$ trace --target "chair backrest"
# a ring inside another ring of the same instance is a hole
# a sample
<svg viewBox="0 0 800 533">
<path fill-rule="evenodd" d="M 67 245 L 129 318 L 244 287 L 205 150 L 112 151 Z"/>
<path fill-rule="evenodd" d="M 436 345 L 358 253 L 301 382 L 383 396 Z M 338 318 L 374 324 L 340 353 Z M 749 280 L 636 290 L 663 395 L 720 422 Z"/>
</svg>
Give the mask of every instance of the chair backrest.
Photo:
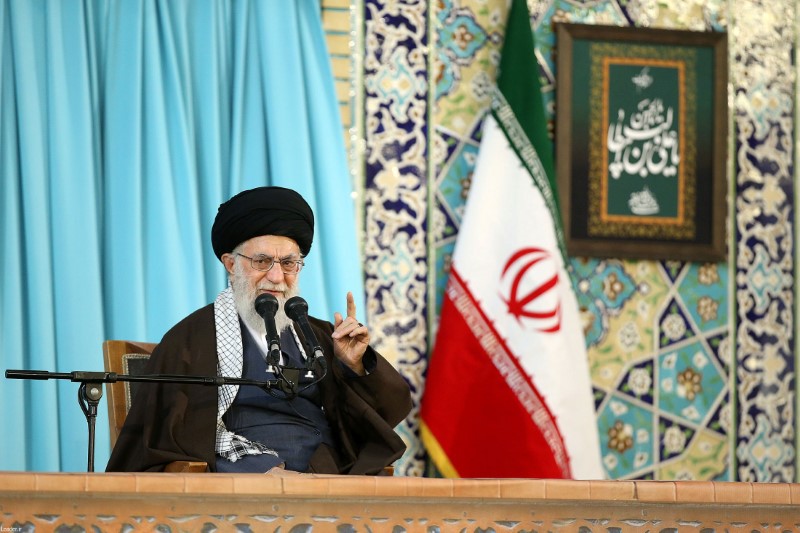
<svg viewBox="0 0 800 533">
<path fill-rule="evenodd" d="M 104 363 L 105 371 L 132 375 L 142 374 L 146 363 L 156 344 L 121 340 L 106 340 L 103 344 Z M 139 382 L 125 382 L 119 381 L 115 383 L 106 383 L 106 390 L 110 430 L 110 439 L 113 448 L 124 423 Z"/>
</svg>

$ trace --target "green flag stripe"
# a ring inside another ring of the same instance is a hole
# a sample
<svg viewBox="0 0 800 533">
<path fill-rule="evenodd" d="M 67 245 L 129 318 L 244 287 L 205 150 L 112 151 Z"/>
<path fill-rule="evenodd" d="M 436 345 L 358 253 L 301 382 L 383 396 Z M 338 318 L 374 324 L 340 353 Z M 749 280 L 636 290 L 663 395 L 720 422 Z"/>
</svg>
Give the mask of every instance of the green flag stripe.
<svg viewBox="0 0 800 533">
<path fill-rule="evenodd" d="M 566 263 L 567 256 L 558 200 L 556 196 L 555 175 L 552 144 L 547 134 L 546 117 L 542 100 L 534 41 L 530 25 L 530 18 L 525 0 L 513 0 L 509 13 L 505 38 L 500 64 L 500 71 L 492 102 L 492 113 L 520 159 L 527 169 L 542 194 L 551 214 L 560 250 Z"/>
</svg>

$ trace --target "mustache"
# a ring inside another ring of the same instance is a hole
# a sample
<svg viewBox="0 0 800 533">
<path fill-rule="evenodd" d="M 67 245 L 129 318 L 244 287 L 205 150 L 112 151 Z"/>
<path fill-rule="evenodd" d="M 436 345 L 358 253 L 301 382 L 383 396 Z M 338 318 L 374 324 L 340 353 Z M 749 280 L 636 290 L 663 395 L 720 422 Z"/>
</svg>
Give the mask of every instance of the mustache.
<svg viewBox="0 0 800 533">
<path fill-rule="evenodd" d="M 271 291 L 284 292 L 288 291 L 288 285 L 284 284 L 276 284 L 269 282 L 261 282 L 256 286 L 256 290 L 267 290 Z"/>
</svg>

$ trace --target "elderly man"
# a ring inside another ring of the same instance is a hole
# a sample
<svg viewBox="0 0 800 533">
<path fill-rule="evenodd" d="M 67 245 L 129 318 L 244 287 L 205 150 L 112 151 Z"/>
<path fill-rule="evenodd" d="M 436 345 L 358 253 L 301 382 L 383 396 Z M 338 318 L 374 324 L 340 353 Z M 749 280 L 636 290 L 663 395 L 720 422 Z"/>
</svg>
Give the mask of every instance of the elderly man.
<svg viewBox="0 0 800 533">
<path fill-rule="evenodd" d="M 208 386 L 179 384 L 141 384 L 109 462 L 106 471 L 159 471 L 174 460 L 207 462 L 212 472 L 269 472 L 281 467 L 291 471 L 342 474 L 379 474 L 403 453 L 405 445 L 393 429 L 411 410 L 409 386 L 390 364 L 369 346 L 369 330 L 357 320 L 353 294 L 347 293 L 346 317 L 335 312 L 333 324 L 309 316 L 309 324 L 323 353 L 327 369 L 323 379 L 303 378 L 293 390 L 245 385 Z M 300 327 L 287 317 L 282 303 L 299 292 L 299 276 L 313 239 L 314 219 L 311 209 L 297 192 L 279 187 L 262 187 L 242 192 L 220 206 L 212 230 L 212 247 L 229 274 L 230 286 L 220 293 L 214 303 L 195 311 L 167 332 L 148 361 L 147 373 L 236 377 L 263 381 L 280 379 L 280 368 L 306 369 L 312 346 Z M 281 349 L 279 361 L 268 361 L 267 327 L 253 304 L 261 293 L 274 295 L 280 303 L 275 318 Z"/>
</svg>

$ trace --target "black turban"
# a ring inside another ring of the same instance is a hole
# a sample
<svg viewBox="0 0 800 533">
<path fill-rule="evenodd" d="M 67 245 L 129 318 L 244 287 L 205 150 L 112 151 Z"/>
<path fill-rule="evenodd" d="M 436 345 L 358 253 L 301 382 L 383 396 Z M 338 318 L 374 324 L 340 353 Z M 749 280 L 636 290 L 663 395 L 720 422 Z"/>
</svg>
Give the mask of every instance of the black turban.
<svg viewBox="0 0 800 533">
<path fill-rule="evenodd" d="M 212 245 L 215 254 L 220 260 L 223 254 L 230 252 L 241 243 L 254 237 L 268 235 L 284 236 L 293 239 L 299 245 L 302 256 L 307 256 L 313 242 L 314 216 L 310 207 L 300 194 L 293 190 L 275 186 L 265 186 L 244 191 L 239 193 L 220 205 L 211 231 Z"/>
</svg>

